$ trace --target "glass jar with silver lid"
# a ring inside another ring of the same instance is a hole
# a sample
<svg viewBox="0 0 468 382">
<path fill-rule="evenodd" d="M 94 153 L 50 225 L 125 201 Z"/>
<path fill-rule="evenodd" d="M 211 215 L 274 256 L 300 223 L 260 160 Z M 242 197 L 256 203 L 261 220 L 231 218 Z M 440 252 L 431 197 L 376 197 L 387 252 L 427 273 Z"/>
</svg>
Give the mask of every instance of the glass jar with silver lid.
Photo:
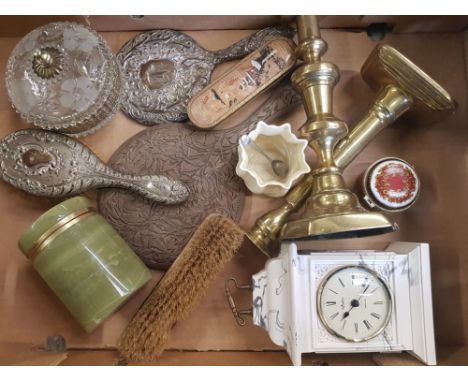
<svg viewBox="0 0 468 382">
<path fill-rule="evenodd" d="M 111 119 L 118 109 L 120 104 L 122 84 L 122 74 L 118 63 L 104 39 L 85 25 L 68 22 L 54 22 L 35 29 L 25 36 L 16 46 L 10 56 L 7 64 L 6 79 L 7 92 L 14 108 L 24 119 L 38 127 L 73 135 L 86 135 L 92 133 Z"/>
</svg>

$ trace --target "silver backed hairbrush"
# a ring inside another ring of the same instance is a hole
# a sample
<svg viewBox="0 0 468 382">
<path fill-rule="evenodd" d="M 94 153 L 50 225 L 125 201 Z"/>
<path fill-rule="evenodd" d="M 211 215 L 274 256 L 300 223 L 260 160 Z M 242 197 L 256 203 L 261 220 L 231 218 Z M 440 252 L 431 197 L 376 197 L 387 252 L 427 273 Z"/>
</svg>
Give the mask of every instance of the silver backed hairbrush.
<svg viewBox="0 0 468 382">
<path fill-rule="evenodd" d="M 17 188 L 38 196 L 59 197 L 75 195 L 96 188 L 116 187 L 128 189 L 156 202 L 167 204 L 176 204 L 184 201 L 190 195 L 187 187 L 181 182 L 162 175 L 144 176 L 133 176 L 120 173 L 109 168 L 88 148 L 76 140 L 62 134 L 34 129 L 27 129 L 12 133 L 0 141 L 0 178 Z"/>
<path fill-rule="evenodd" d="M 123 85 L 123 98 L 121 108 L 125 114 L 139 123 L 150 126 L 165 123 L 182 122 L 188 119 L 186 107 L 191 98 L 209 84 L 212 71 L 220 63 L 244 57 L 263 45 L 269 40 L 279 37 L 293 38 L 294 30 L 286 26 L 273 26 L 256 32 L 249 36 L 226 48 L 218 51 L 208 51 L 203 48 L 192 38 L 184 33 L 168 29 L 157 29 L 141 33 L 130 40 L 121 48 L 117 55 L 125 78 Z"/>
</svg>

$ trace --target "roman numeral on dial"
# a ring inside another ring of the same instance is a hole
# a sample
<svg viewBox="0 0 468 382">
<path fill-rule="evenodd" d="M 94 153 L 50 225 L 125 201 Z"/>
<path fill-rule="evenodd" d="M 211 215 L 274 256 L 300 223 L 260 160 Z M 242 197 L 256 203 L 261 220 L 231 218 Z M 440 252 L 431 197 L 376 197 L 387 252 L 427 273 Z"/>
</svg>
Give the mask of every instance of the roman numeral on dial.
<svg viewBox="0 0 468 382">
<path fill-rule="evenodd" d="M 339 313 L 338 312 L 334 313 L 334 314 L 330 316 L 330 319 L 334 319 Z"/>
<path fill-rule="evenodd" d="M 326 301 L 326 306 L 329 306 L 336 305 L 336 301 Z"/>
<path fill-rule="evenodd" d="M 369 322 L 370 321 L 364 320 L 363 321 L 363 322 L 367 329 L 369 330 L 373 327 L 372 326 Z"/>
<path fill-rule="evenodd" d="M 371 315 L 372 316 L 376 318 L 376 319 L 380 319 L 381 317 L 379 314 L 372 312 Z"/>
</svg>

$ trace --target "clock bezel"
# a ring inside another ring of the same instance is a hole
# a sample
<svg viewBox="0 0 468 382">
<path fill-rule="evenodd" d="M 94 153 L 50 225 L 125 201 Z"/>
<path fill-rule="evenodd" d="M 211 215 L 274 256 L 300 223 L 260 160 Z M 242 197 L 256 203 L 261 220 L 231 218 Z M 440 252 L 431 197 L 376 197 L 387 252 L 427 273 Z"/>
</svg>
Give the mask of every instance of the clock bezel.
<svg viewBox="0 0 468 382">
<path fill-rule="evenodd" d="M 316 293 L 316 307 L 319 319 L 322 324 L 329 333 L 339 338 L 351 343 L 360 343 L 368 341 L 380 335 L 387 327 L 392 317 L 393 311 L 393 297 L 387 284 L 380 274 L 367 266 L 355 264 L 347 264 L 349 265 L 340 266 L 330 271 L 321 281 Z M 358 268 L 363 269 L 379 280 L 383 286 L 389 301 L 389 307 L 387 315 L 381 328 L 373 334 L 367 337 L 359 339 L 354 338 L 354 339 L 347 338 L 337 332 L 329 326 L 324 318 L 324 316 L 321 305 L 321 300 L 324 287 L 333 275 L 347 268 Z"/>
</svg>

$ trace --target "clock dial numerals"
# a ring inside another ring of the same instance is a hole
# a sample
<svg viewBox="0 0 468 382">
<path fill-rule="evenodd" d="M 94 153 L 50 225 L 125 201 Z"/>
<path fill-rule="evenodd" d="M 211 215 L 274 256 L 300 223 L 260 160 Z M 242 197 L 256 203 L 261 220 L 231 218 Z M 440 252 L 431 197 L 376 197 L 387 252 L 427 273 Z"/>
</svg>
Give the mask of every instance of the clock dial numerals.
<svg viewBox="0 0 468 382">
<path fill-rule="evenodd" d="M 391 315 L 391 297 L 388 288 L 378 274 L 364 266 L 346 266 L 335 270 L 324 279 L 318 291 L 317 300 L 319 316 L 325 328 L 335 335 L 349 341 L 357 342 L 369 340 L 382 332 L 388 323 Z M 352 322 L 347 325 L 348 319 Z"/>
<path fill-rule="evenodd" d="M 369 330 L 373 327 L 372 326 L 369 321 L 365 320 L 363 320 L 363 322 L 367 329 Z"/>
<path fill-rule="evenodd" d="M 364 288 L 367 288 L 365 287 L 369 286 L 370 282 L 369 284 L 369 278 L 367 277 L 366 276 L 362 282 L 361 286 Z"/>
</svg>

